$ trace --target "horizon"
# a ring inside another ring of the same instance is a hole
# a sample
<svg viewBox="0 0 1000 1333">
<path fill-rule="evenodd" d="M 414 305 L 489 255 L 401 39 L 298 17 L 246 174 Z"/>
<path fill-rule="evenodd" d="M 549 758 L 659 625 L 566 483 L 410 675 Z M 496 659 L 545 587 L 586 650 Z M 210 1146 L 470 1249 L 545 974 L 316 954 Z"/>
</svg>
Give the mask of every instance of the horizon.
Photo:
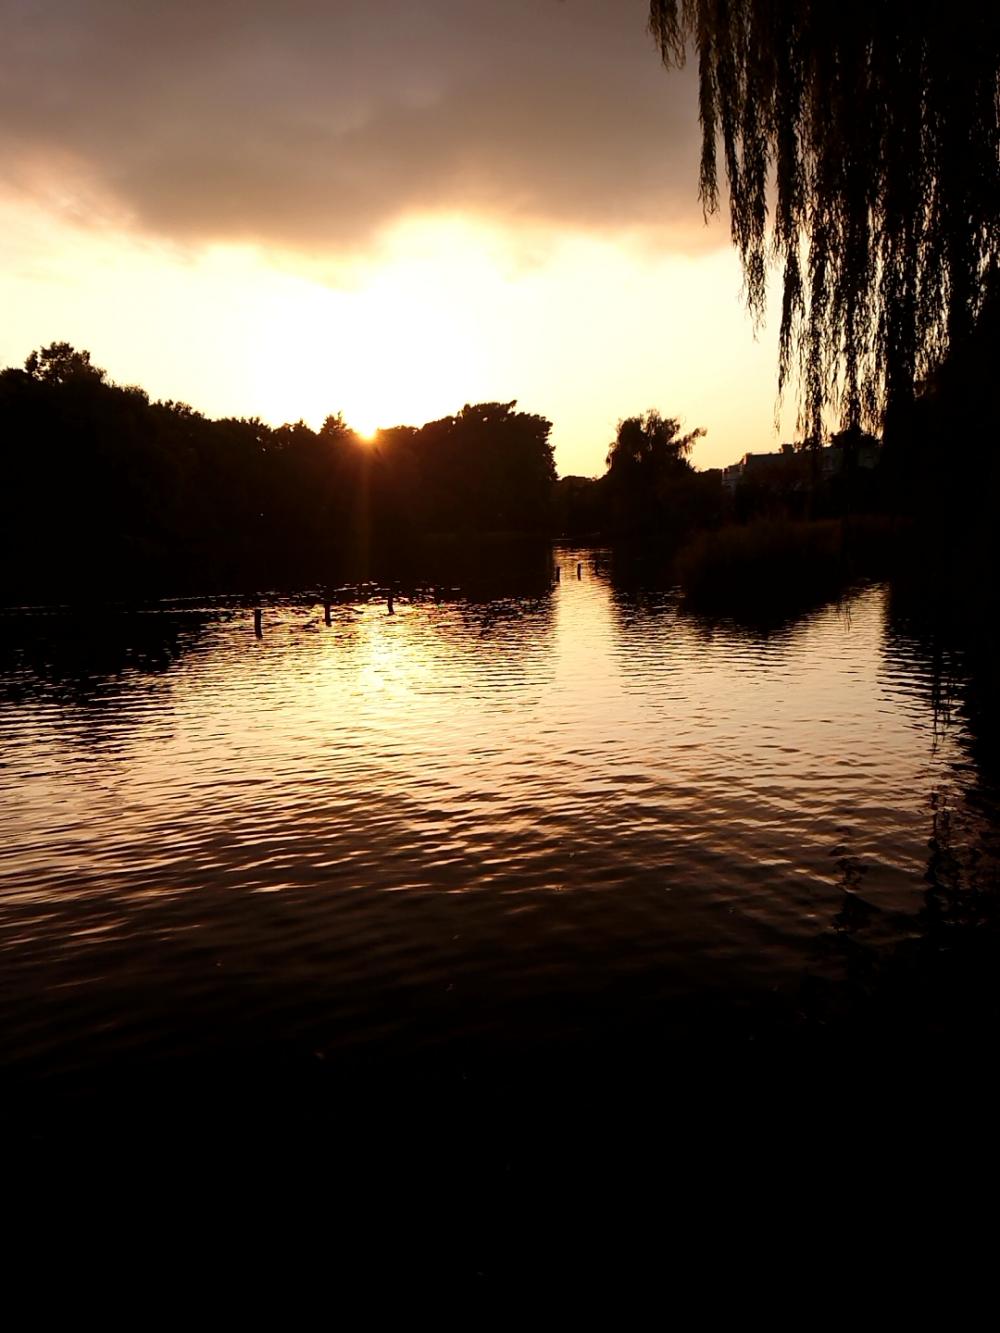
<svg viewBox="0 0 1000 1333">
<path fill-rule="evenodd" d="M 102 385 L 107 388 L 125 390 L 138 389 L 144 393 L 152 406 L 191 408 L 209 422 L 235 421 L 242 422 L 260 421 L 266 428 L 276 431 L 302 425 L 317 434 L 326 421 L 339 418 L 359 443 L 375 447 L 380 438 L 401 430 L 421 431 L 443 420 L 453 419 L 469 408 L 498 405 L 499 400 L 469 400 L 437 417 L 422 421 L 398 421 L 370 427 L 355 425 L 340 411 L 327 412 L 318 420 L 307 420 L 303 415 L 270 421 L 258 414 L 248 416 L 231 413 L 216 415 L 202 411 L 198 406 L 177 395 L 152 396 L 141 383 L 115 379 L 87 347 L 75 347 L 66 340 L 52 340 L 36 348 L 20 363 L 0 367 L 0 372 L 24 370 L 26 361 L 35 353 L 42 353 L 54 347 L 66 346 L 75 354 L 84 354 L 101 378 Z M 605 456 L 601 469 L 587 474 L 560 470 L 556 459 L 557 481 L 569 478 L 596 480 L 607 474 L 608 464 Z M 696 471 L 720 470 L 732 465 L 713 463 L 704 465 L 695 457 L 700 437 L 696 437 L 692 446 L 691 461 Z M 535 412 L 514 399 L 506 401 L 526 414 L 541 416 L 555 434 L 558 425 L 542 412 Z M 775 441 L 777 449 L 761 450 L 743 450 L 731 463 L 739 463 L 748 455 L 769 454 L 785 447 L 785 442 Z M 643 415 L 637 412 L 620 417 L 613 428 L 618 431 L 625 420 Z M 615 444 L 613 437 L 608 444 L 608 450 Z M 681 420 L 679 424 L 683 430 L 685 423 Z"/>
<path fill-rule="evenodd" d="M 265 4 L 246 5 L 236 21 L 221 2 L 197 7 L 195 36 L 178 36 L 169 15 L 124 13 L 111 0 L 31 15 L 17 7 L 8 16 L 5 169 L 0 185 L 0 220 L 9 244 L 0 290 L 8 318 L 0 335 L 0 360 L 19 365 L 28 351 L 57 337 L 87 348 L 117 383 L 140 382 L 154 398 L 179 398 L 211 417 L 257 417 L 273 425 L 340 412 L 359 432 L 441 418 L 463 401 L 510 401 L 550 418 L 559 475 L 599 475 L 618 420 L 653 407 L 707 433 L 693 454 L 698 467 L 714 467 L 789 438 L 790 400 L 775 428 L 777 320 L 756 332 L 742 298 L 739 261 L 722 218 L 703 219 L 697 195 L 697 93 L 692 71 L 665 73 L 646 29 L 646 1 L 583 0 L 578 6 L 485 4 L 470 18 L 450 0 L 433 0 L 417 15 L 389 0 L 352 14 L 309 0 L 278 16 Z"/>
</svg>

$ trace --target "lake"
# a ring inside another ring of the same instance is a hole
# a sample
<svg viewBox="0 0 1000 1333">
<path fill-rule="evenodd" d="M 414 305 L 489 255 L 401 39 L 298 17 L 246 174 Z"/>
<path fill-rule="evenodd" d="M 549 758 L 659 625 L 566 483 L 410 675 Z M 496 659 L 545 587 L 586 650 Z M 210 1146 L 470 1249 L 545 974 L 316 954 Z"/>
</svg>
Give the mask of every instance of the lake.
<svg viewBox="0 0 1000 1333">
<path fill-rule="evenodd" d="M 459 590 L 386 602 L 363 595 L 333 605 L 328 626 L 316 596 L 267 599 L 258 640 L 250 602 L 185 601 L 90 617 L 43 609 L 3 613 L 0 689 L 0 929 L 6 1095 L 39 1112 L 138 1078 L 196 1086 L 278 1077 L 283 1088 L 347 1087 L 393 1073 L 457 1081 L 596 1068 L 658 1071 L 682 1049 L 734 1049 L 914 1017 L 921 1033 L 939 1020 L 925 1009 L 939 982 L 920 962 L 950 924 L 958 941 L 997 855 L 997 791 L 978 754 L 965 659 L 897 607 L 889 587 L 877 584 L 768 629 L 685 614 L 676 591 L 623 579 L 611 553 L 561 547 L 535 593 L 473 600 Z"/>
</svg>

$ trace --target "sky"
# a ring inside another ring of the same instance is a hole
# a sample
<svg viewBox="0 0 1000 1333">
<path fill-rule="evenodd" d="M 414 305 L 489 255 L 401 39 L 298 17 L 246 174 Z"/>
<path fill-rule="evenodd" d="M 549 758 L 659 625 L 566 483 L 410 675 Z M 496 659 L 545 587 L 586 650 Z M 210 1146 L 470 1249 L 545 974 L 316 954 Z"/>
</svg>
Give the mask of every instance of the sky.
<svg viewBox="0 0 1000 1333">
<path fill-rule="evenodd" d="M 776 317 L 756 332 L 743 304 L 741 274 L 724 215 L 705 223 L 697 196 L 699 133 L 694 71 L 664 71 L 647 29 L 644 0 L 0 0 L 0 311 L 0 365 L 20 365 L 31 349 L 58 339 L 86 348 L 116 383 L 139 383 L 155 397 L 180 399 L 213 416 L 259 416 L 275 424 L 302 418 L 314 425 L 338 410 L 359 430 L 435 419 L 476 401 L 511 401 L 551 419 L 560 474 L 599 475 L 618 420 L 651 407 L 708 431 L 693 455 L 698 467 L 719 466 L 793 436 L 793 403 L 775 432 Z"/>
</svg>

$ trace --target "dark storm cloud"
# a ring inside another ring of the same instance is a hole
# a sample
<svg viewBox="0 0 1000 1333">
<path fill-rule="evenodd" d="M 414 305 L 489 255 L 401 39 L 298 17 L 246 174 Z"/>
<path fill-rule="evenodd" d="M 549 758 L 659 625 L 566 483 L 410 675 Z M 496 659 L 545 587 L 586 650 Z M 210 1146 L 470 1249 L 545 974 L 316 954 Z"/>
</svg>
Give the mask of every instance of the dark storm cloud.
<svg viewBox="0 0 1000 1333">
<path fill-rule="evenodd" d="M 126 210 L 139 228 L 179 239 L 243 238 L 294 246 L 363 244 L 385 224 L 415 211 L 474 210 L 500 218 L 601 228 L 663 225 L 677 246 L 705 244 L 696 191 L 697 106 L 689 76 L 664 73 L 645 30 L 646 0 L 287 0 L 279 4 L 257 0 L 0 0 L 4 38 L 0 51 L 0 169 L 14 188 L 47 173 L 85 181 Z"/>
</svg>

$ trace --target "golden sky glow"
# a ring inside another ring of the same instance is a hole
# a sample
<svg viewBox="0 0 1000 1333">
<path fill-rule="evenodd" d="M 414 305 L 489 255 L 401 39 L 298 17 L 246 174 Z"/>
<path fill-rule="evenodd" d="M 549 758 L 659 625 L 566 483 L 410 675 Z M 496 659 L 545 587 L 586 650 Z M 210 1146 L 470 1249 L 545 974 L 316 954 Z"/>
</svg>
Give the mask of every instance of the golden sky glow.
<svg viewBox="0 0 1000 1333">
<path fill-rule="evenodd" d="M 34 347 L 60 339 L 88 349 L 115 381 L 140 383 L 155 397 L 182 399 L 208 414 L 319 422 L 338 410 L 359 430 L 426 422 L 482 400 L 510 401 L 551 418 L 559 471 L 598 474 L 619 418 L 653 407 L 709 432 L 696 448 L 697 465 L 719 465 L 792 436 L 791 412 L 775 434 L 776 320 L 756 343 L 725 218 L 704 227 L 697 198 L 698 106 L 694 71 L 664 72 L 647 30 L 648 0 L 421 0 L 370 0 L 352 6 L 323 0 L 178 0 L 170 6 L 125 4 L 120 0 L 47 0 L 46 5 L 7 5 L 0 54 L 1 363 L 19 365 Z"/>
<path fill-rule="evenodd" d="M 8 258 L 0 278 L 0 361 L 19 365 L 34 346 L 59 338 L 87 348 L 117 383 L 140 382 L 154 396 L 182 399 L 211 415 L 257 415 L 274 424 L 302 417 L 313 426 L 337 410 L 362 433 L 401 423 L 418 425 L 456 410 L 468 401 L 517 399 L 523 408 L 551 417 L 560 473 L 598 474 L 618 418 L 653 406 L 709 431 L 694 455 L 700 467 L 726 464 L 748 449 L 774 448 L 774 321 L 757 342 L 741 300 L 738 264 L 728 245 L 694 256 L 659 254 L 635 239 L 500 228 L 456 216 L 413 218 L 394 227 L 368 254 L 336 263 L 243 245 L 169 245 L 113 229 L 91 229 L 25 202 L 8 201 L 0 211 Z"/>
</svg>

